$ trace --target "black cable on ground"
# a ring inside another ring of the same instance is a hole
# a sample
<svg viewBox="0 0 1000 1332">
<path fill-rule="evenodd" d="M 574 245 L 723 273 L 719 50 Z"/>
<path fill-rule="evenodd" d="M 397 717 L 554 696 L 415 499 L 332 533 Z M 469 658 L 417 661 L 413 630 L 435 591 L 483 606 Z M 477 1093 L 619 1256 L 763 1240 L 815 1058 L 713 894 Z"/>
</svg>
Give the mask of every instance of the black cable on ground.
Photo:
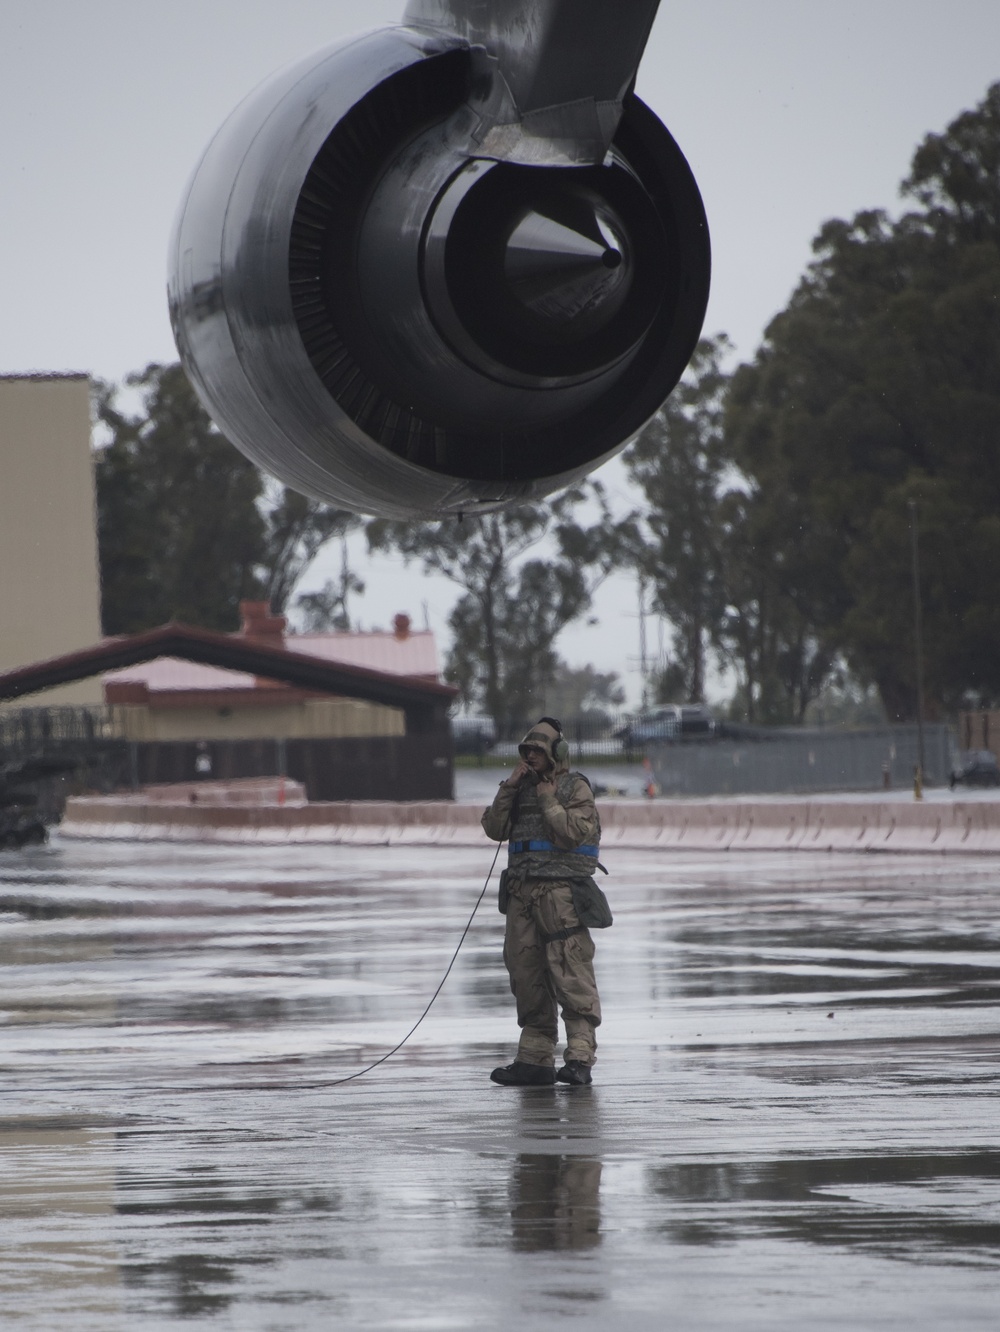
<svg viewBox="0 0 1000 1332">
<path fill-rule="evenodd" d="M 442 990 L 472 925 L 476 913 L 485 895 L 503 843 L 498 845 L 481 891 L 446 969 L 438 985 L 418 1019 L 398 1044 L 385 1054 L 361 1070 L 341 1078 L 316 1083 L 298 1084 L 297 1089 L 306 1090 L 339 1086 L 363 1076 L 387 1061 L 401 1049 L 420 1026 Z"/>
<path fill-rule="evenodd" d="M 303 1090 L 314 1090 L 337 1086 L 358 1079 L 387 1061 L 403 1047 L 422 1023 L 442 990 L 472 925 L 476 913 L 485 895 L 504 842 L 500 842 L 497 847 L 483 886 L 442 978 L 418 1019 L 402 1039 L 388 1052 L 364 1068 L 344 1077 L 320 1082 L 290 1084 L 274 1082 L 262 1083 L 241 1083 L 236 1087 L 227 1088 L 209 1087 L 141 1086 L 134 1089 L 137 1093 L 170 1092 L 176 1095 L 189 1094 L 210 1094 L 221 1091 L 229 1091 L 239 1094 L 255 1091 L 269 1092 L 278 1091 L 286 1093 Z M 41 1087 L 36 1091 L 47 1091 L 53 1089 Z M 78 1093 L 86 1089 L 77 1088 Z"/>
</svg>

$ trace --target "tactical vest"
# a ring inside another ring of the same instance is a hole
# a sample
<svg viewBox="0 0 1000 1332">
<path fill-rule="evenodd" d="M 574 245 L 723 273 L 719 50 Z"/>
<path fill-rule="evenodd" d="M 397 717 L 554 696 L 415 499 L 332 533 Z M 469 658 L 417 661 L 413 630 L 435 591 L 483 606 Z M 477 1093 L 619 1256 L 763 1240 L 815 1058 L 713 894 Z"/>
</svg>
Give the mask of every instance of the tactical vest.
<svg viewBox="0 0 1000 1332">
<path fill-rule="evenodd" d="M 600 837 L 600 822 L 595 810 L 595 830 L 592 842 L 574 850 L 563 850 L 551 842 L 535 786 L 523 781 L 519 789 L 515 819 L 509 835 L 508 871 L 518 878 L 553 879 L 571 879 L 594 875 L 597 866 Z M 566 773 L 558 775 L 555 782 L 557 798 L 565 807 L 572 796 L 577 780 L 587 780 L 580 773 Z"/>
</svg>

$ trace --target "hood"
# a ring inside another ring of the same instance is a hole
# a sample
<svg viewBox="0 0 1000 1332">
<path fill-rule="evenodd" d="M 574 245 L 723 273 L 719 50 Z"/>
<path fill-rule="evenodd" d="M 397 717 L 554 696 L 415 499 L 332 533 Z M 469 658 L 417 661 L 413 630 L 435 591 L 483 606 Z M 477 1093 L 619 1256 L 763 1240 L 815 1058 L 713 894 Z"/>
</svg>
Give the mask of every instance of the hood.
<svg viewBox="0 0 1000 1332">
<path fill-rule="evenodd" d="M 560 733 L 553 727 L 546 722 L 538 722 L 529 730 L 520 743 L 518 748 L 523 758 L 523 750 L 526 745 L 542 747 L 548 756 L 551 767 L 557 773 L 568 770 L 568 758 L 557 759 L 555 753 L 555 746 L 560 738 Z"/>
</svg>

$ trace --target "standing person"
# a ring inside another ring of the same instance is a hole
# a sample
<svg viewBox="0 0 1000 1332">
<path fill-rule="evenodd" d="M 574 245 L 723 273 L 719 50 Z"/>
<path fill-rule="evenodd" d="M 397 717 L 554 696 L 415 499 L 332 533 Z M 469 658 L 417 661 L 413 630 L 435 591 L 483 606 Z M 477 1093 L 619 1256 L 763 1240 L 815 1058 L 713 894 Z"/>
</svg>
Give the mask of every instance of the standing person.
<svg viewBox="0 0 1000 1332">
<path fill-rule="evenodd" d="M 520 762 L 502 784 L 481 822 L 485 833 L 495 841 L 509 840 L 509 864 L 501 883 L 501 909 L 506 915 L 504 958 L 516 1004 L 521 1035 L 514 1063 L 492 1071 L 492 1080 L 503 1085 L 552 1085 L 557 1080 L 574 1085 L 590 1085 L 597 1046 L 595 1031 L 601 1020 L 600 1001 L 593 970 L 594 944 L 587 926 L 612 923 L 605 898 L 592 879 L 598 864 L 600 824 L 591 788 L 585 776 L 568 772 L 568 748 L 558 722 L 546 716 L 533 726 L 519 746 Z M 557 1005 L 561 1007 L 567 1038 L 563 1067 L 556 1073 L 555 1058 L 558 1036 Z"/>
</svg>

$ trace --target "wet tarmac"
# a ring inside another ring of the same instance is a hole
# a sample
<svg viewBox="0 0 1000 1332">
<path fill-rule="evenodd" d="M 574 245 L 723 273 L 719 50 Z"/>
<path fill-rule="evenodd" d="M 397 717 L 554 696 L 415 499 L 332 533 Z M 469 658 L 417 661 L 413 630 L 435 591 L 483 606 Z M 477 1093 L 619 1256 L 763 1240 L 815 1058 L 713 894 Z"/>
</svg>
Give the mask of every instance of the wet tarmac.
<svg viewBox="0 0 1000 1332">
<path fill-rule="evenodd" d="M 593 1088 L 503 1089 L 488 1082 L 489 1068 L 512 1057 L 513 1017 L 499 956 L 502 924 L 490 891 L 437 1005 L 400 1055 L 357 1081 L 331 1085 L 384 1053 L 408 1029 L 438 982 L 483 882 L 489 851 L 68 844 L 0 856 L 3 1079 L 0 1303 L 4 1326 L 36 1329 L 495 1329 L 936 1329 L 995 1328 L 1000 1320 L 1000 859 L 615 853 L 609 887 L 617 923 L 598 938 L 598 973 L 607 1013 Z"/>
</svg>

